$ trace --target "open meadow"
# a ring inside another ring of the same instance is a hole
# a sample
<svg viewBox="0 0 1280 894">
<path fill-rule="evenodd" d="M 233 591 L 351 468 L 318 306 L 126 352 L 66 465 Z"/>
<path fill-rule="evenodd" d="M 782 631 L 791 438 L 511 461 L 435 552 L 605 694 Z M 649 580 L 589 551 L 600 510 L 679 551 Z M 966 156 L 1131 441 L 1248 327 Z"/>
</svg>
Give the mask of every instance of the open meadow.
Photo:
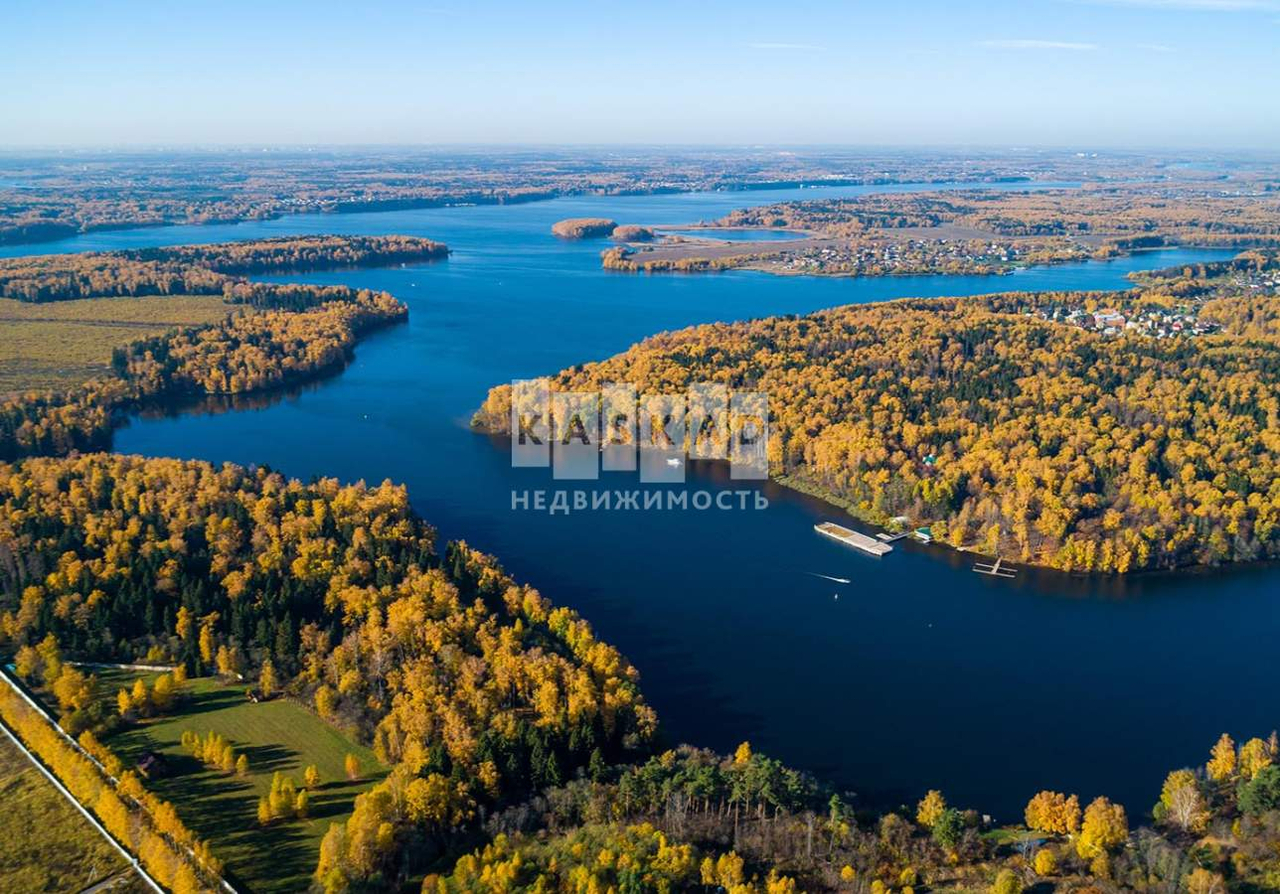
<svg viewBox="0 0 1280 894">
<path fill-rule="evenodd" d="M 161 753 L 168 767 L 163 776 L 145 781 L 147 788 L 174 804 L 184 822 L 224 860 L 229 880 L 251 892 L 294 892 L 305 889 L 316 864 L 319 843 L 330 823 L 344 821 L 351 811 L 355 796 L 374 784 L 386 774 L 372 752 L 351 741 L 300 704 L 284 698 L 258 703 L 248 701 L 242 686 L 225 686 L 207 677 L 188 681 L 186 697 L 170 714 L 127 727 L 107 739 L 107 744 L 130 766 L 149 750 Z M 305 768 L 314 764 L 320 773 L 320 784 L 311 793 L 307 819 L 277 820 L 264 828 L 257 822 L 258 799 L 269 793 L 274 772 L 290 776 L 301 790 Z M 209 769 L 181 746 L 183 732 L 218 733 L 249 761 L 249 773 L 244 777 Z M 352 783 L 343 772 L 346 754 L 355 754 L 361 768 L 360 778 Z M 117 673 L 110 675 L 112 685 L 123 682 Z"/>
<path fill-rule="evenodd" d="M 176 328 L 208 324 L 225 318 L 234 309 L 218 296 L 156 296 L 135 298 L 108 297 L 35 304 L 0 298 L 0 396 L 32 389 L 60 388 L 78 385 L 108 372 L 114 348 Z"/>
</svg>

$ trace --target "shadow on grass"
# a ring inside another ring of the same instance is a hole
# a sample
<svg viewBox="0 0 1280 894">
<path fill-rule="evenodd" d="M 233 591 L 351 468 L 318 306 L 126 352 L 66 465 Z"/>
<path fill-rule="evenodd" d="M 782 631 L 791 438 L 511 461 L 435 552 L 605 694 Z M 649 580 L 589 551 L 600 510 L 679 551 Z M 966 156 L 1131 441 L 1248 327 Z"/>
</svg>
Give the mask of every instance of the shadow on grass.
<svg viewBox="0 0 1280 894">
<path fill-rule="evenodd" d="M 362 788 L 361 784 L 350 784 L 326 790 L 324 794 L 320 794 L 321 788 L 312 793 L 309 811 L 309 816 L 313 819 L 323 819 L 341 815 L 345 815 L 351 812 L 354 798 L 361 792 Z"/>
<path fill-rule="evenodd" d="M 278 820 L 264 827 L 257 820 L 258 790 L 250 780 L 208 770 L 188 759 L 198 769 L 158 780 L 148 784 L 157 795 L 174 803 L 182 819 L 201 839 L 211 842 L 239 883 L 236 887 L 253 892 L 297 891 L 305 887 L 305 881 L 314 869 L 316 857 L 314 843 L 303 824 L 292 820 Z M 349 810 L 352 792 L 342 797 L 313 803 L 312 817 L 338 815 Z M 289 759 L 286 749 L 266 747 L 252 750 L 277 752 L 269 761 L 280 762 Z"/>
<path fill-rule="evenodd" d="M 315 823 L 322 827 L 350 813 L 354 797 L 367 787 L 369 780 L 329 780 L 312 791 L 306 820 L 277 820 L 264 827 L 257 820 L 258 800 L 273 772 L 288 770 L 301 788 L 300 753 L 280 744 L 253 744 L 227 739 L 237 752 L 248 757 L 251 776 L 246 778 L 209 769 L 181 748 L 178 730 L 188 729 L 203 736 L 202 715 L 243 704 L 244 696 L 232 690 L 216 690 L 193 694 L 179 709 L 161 719 L 118 731 L 108 743 L 130 766 L 149 750 L 163 751 L 168 762 L 168 774 L 144 783 L 157 796 L 173 803 L 184 823 L 200 838 L 210 843 L 226 867 L 226 876 L 237 889 L 254 894 L 289 894 L 306 889 L 317 858 Z"/>
<path fill-rule="evenodd" d="M 297 752 L 279 745 L 246 745 L 242 747 L 233 742 L 237 754 L 242 753 L 247 756 L 252 771 L 257 774 L 266 773 L 273 773 L 286 767 L 291 764 L 296 762 Z"/>
</svg>

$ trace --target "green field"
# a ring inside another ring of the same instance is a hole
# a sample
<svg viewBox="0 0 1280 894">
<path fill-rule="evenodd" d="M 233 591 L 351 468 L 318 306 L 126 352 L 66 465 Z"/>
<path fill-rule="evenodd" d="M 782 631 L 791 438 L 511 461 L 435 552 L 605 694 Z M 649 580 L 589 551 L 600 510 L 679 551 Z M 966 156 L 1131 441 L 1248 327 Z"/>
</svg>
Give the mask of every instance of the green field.
<svg viewBox="0 0 1280 894">
<path fill-rule="evenodd" d="M 234 309 L 218 296 L 161 296 L 136 298 L 96 298 L 35 304 L 0 298 L 0 395 L 31 389 L 70 387 L 107 373 L 114 348 L 182 326 L 208 324 L 223 319 Z"/>
<path fill-rule="evenodd" d="M 226 687 L 206 677 L 188 682 L 189 697 L 174 713 L 116 733 L 106 742 L 125 762 L 133 762 L 146 750 L 161 751 L 169 761 L 170 776 L 145 783 L 157 795 L 173 802 L 185 823 L 211 846 L 225 863 L 229 880 L 251 892 L 296 892 L 306 889 L 317 859 L 319 842 L 329 825 L 348 817 L 354 798 L 386 773 L 369 750 L 356 745 L 302 706 L 282 698 L 256 705 L 247 700 L 242 687 Z M 257 824 L 258 797 L 268 793 L 274 771 L 291 776 L 301 789 L 304 768 L 315 763 L 321 774 L 321 785 L 312 793 L 309 819 L 278 821 L 265 828 Z M 183 750 L 180 741 L 184 730 L 219 733 L 250 760 L 250 775 L 245 779 L 208 770 Z M 347 752 L 356 754 L 365 773 L 353 784 L 345 779 L 343 764 Z M 121 680 L 112 673 L 113 695 Z"/>
<path fill-rule="evenodd" d="M 34 892 L 75 892 L 128 869 L 126 861 L 75 809 L 7 738 L 0 733 L 0 849 L 0 891 L 4 894 L 30 894 Z M 138 890 L 135 885 L 112 890 Z"/>
</svg>

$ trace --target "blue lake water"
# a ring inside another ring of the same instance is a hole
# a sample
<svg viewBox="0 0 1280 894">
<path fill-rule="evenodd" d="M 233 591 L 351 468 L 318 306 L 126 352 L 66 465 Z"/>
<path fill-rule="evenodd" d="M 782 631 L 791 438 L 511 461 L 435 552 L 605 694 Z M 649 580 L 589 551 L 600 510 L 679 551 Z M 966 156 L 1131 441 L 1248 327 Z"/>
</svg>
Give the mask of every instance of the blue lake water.
<svg viewBox="0 0 1280 894">
<path fill-rule="evenodd" d="M 526 205 L 300 217 L 238 225 L 103 232 L 37 247 L 41 251 L 69 251 L 226 240 L 304 232 L 401 233 L 440 238 L 455 250 L 449 260 L 427 265 L 306 275 L 302 280 L 386 289 L 410 304 L 410 321 L 367 338 L 344 373 L 283 398 L 135 420 L 115 437 L 119 451 L 269 464 L 291 475 L 406 482 L 416 508 L 449 538 L 460 537 L 500 556 L 509 569 L 557 602 L 575 607 L 636 664 L 669 738 L 728 750 L 740 742 L 827 777 L 877 803 L 917 798 L 928 787 L 942 788 L 951 802 L 1015 820 L 1029 795 L 1044 787 L 1121 799 L 1135 813 L 1150 808 L 1167 770 L 1202 761 L 1217 734 L 1266 735 L 1280 716 L 1272 659 L 1279 629 L 1280 570 L 1270 567 L 1106 581 L 1028 572 L 1009 582 L 970 574 L 969 560 L 940 548 L 901 541 L 883 560 L 863 556 L 813 533 L 813 523 L 843 514 L 771 483 L 760 486 L 772 503 L 765 511 L 580 512 L 564 516 L 512 509 L 511 491 L 555 487 L 546 470 L 511 468 L 506 442 L 470 432 L 466 421 L 490 385 L 611 355 L 653 332 L 694 324 L 895 298 L 1024 289 L 1123 288 L 1128 271 L 1223 256 L 1219 251 L 1169 251 L 1115 261 L 1019 271 L 1011 276 L 824 279 L 741 272 L 699 276 L 633 275 L 601 271 L 597 244 L 554 239 L 549 225 L 564 217 L 605 216 L 621 221 L 700 221 L 760 202 L 872 191 L 843 189 L 568 199 Z M 694 463 L 689 488 L 734 489 L 722 465 Z M 635 487 L 633 476 L 609 472 L 599 487 Z M 812 573 L 852 579 L 840 587 Z"/>
</svg>

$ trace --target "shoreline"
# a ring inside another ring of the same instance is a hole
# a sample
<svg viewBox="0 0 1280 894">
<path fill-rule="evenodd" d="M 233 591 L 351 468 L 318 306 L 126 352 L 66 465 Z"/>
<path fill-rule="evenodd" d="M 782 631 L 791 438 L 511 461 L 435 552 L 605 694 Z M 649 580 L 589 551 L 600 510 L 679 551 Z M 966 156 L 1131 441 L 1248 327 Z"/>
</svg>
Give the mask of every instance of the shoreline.
<svg viewBox="0 0 1280 894">
<path fill-rule="evenodd" d="M 1073 580 L 1088 581 L 1120 581 L 1162 576 L 1184 576 L 1280 567 L 1280 559 L 1258 559 L 1228 562 L 1217 565 L 1200 564 L 1141 569 L 1129 572 L 1065 571 L 1051 566 L 993 555 L 974 547 L 957 547 L 935 536 L 928 545 L 937 546 L 956 556 L 970 556 L 1002 560 L 1002 564 L 1029 573 L 1054 575 Z M 893 533 L 882 524 L 860 513 L 846 500 L 816 484 L 794 475 L 771 476 L 769 481 L 795 492 L 820 501 L 845 513 L 860 524 L 874 528 L 878 532 Z"/>
<path fill-rule="evenodd" d="M 986 552 L 975 546 L 956 546 L 936 536 L 926 545 L 939 547 L 953 557 L 972 556 L 979 559 L 1000 559 L 1004 565 L 1029 574 L 1050 575 L 1077 581 L 1122 581 L 1167 576 L 1185 576 L 1272 567 L 1280 567 L 1280 559 L 1255 559 L 1211 565 L 1200 564 L 1138 569 L 1126 572 L 1068 571 L 1035 562 L 1009 558 Z M 767 482 L 814 500 L 843 513 L 860 525 L 874 529 L 869 533 L 899 533 L 912 540 L 911 531 L 918 527 L 930 527 L 941 522 L 912 522 L 909 530 L 894 532 L 875 516 L 861 512 L 847 499 L 797 474 L 776 475 L 771 473 Z M 464 427 L 474 434 L 503 443 L 509 436 L 509 431 L 492 428 L 475 418 L 475 414 Z M 701 459 L 696 461 L 712 465 L 727 462 L 723 460 Z"/>
<path fill-rule="evenodd" d="M 0 249 L 26 245 L 41 245 L 99 233 L 167 227 L 232 225 L 281 219 L 292 216 L 359 214 L 456 207 L 528 204 L 558 199 L 589 196 L 606 197 L 627 197 L 661 195 L 684 195 L 702 193 L 749 193 L 775 190 L 856 187 L 895 187 L 913 185 L 925 187 L 945 187 L 950 184 L 959 184 L 966 188 L 1012 184 L 1038 188 L 1039 181 L 1034 179 L 1012 180 L 1005 178 L 970 180 L 943 179 L 930 181 L 855 177 L 836 178 L 821 180 L 787 180 L 740 182 L 717 186 L 705 185 L 700 188 L 683 188 L 658 185 L 647 189 L 637 188 L 601 192 L 586 190 L 559 190 L 552 194 L 526 195 L 480 195 L 460 193 L 443 196 L 377 200 L 366 202 L 337 202 L 330 206 L 291 207 L 238 216 L 212 217 L 197 220 L 185 219 L 139 220 L 87 225 L 29 238 L 0 236 Z"/>
<path fill-rule="evenodd" d="M 1246 251 L 1258 246 L 1222 246 L 1192 243 L 1182 243 L 1123 250 L 1105 257 L 1091 256 L 1010 263 L 997 266 L 977 266 L 957 271 L 934 268 L 865 272 L 843 270 L 785 269 L 778 266 L 783 259 L 774 252 L 732 250 L 777 245 L 801 249 L 822 249 L 840 241 L 834 237 L 759 242 L 703 241 L 696 240 L 664 244 L 638 252 L 625 245 L 602 252 L 602 268 L 613 272 L 642 274 L 672 273 L 677 274 L 700 274 L 747 270 L 778 276 L 809 276 L 833 279 L 867 279 L 922 276 L 1009 276 L 1020 270 L 1077 263 L 1105 262 L 1150 253 L 1173 250 L 1205 250 Z M 696 248 L 713 248 L 712 252 L 695 252 Z M 680 252 L 686 246 L 690 251 Z"/>
</svg>

